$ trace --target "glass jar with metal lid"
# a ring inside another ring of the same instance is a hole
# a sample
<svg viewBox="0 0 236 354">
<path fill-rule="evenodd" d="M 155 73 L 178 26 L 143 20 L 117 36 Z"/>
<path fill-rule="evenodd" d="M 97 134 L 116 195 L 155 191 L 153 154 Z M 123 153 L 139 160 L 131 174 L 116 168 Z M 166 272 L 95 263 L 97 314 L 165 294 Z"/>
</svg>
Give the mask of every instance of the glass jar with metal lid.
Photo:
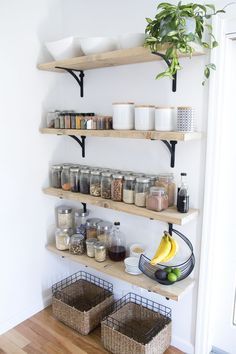
<svg viewBox="0 0 236 354">
<path fill-rule="evenodd" d="M 95 256 L 95 260 L 98 262 L 102 262 L 106 260 L 106 245 L 102 242 L 96 242 L 94 245 Z"/>
<path fill-rule="evenodd" d="M 61 188 L 61 181 L 62 165 L 58 164 L 54 165 L 52 165 L 50 169 L 50 174 L 51 186 L 54 188 Z"/>
<path fill-rule="evenodd" d="M 92 170 L 90 173 L 90 195 L 97 197 L 100 197 L 101 195 L 101 170 Z"/>
<path fill-rule="evenodd" d="M 63 167 L 61 175 L 61 181 L 62 189 L 66 191 L 69 191 L 71 187 L 70 182 L 70 165 L 64 164 Z"/>
<path fill-rule="evenodd" d="M 91 238 L 86 240 L 86 244 L 87 256 L 93 258 L 95 257 L 95 254 L 94 245 L 97 241 L 97 239 L 95 238 Z"/>
<path fill-rule="evenodd" d="M 141 207 L 145 207 L 146 205 L 146 197 L 150 187 L 150 179 L 146 177 L 138 177 L 137 179 L 136 177 L 135 192 L 134 201 L 135 205 Z"/>
<path fill-rule="evenodd" d="M 103 171 L 101 175 L 101 197 L 105 199 L 110 199 L 111 197 L 111 189 L 112 173 L 108 171 Z"/>
<path fill-rule="evenodd" d="M 168 173 L 164 174 L 159 174 L 155 183 L 156 186 L 165 188 L 166 191 L 168 196 L 168 204 L 169 206 L 173 206 L 175 201 L 176 190 L 176 186 L 173 173 Z"/>
<path fill-rule="evenodd" d="M 89 210 L 80 209 L 75 211 L 75 227 L 76 233 L 80 233 L 86 236 L 86 222 L 89 215 Z"/>
<path fill-rule="evenodd" d="M 108 242 L 110 237 L 111 231 L 112 233 L 113 224 L 110 222 L 106 221 L 102 221 L 97 224 L 97 237 L 98 241 L 104 242 L 106 246 L 108 246 Z"/>
<path fill-rule="evenodd" d="M 79 166 L 74 166 L 70 167 L 70 188 L 71 192 L 79 192 L 79 173 L 80 169 Z"/>
<path fill-rule="evenodd" d="M 123 193 L 123 174 L 116 173 L 118 174 L 112 174 L 111 191 L 111 199 L 115 201 L 122 201 Z"/>
<path fill-rule="evenodd" d="M 85 237 L 83 235 L 79 234 L 73 234 L 70 239 L 69 248 L 69 252 L 72 254 L 77 255 L 81 255 L 85 253 Z"/>
<path fill-rule="evenodd" d="M 158 177 L 157 175 L 146 175 L 144 176 L 150 179 L 150 187 L 156 186 L 155 185 L 156 181 Z"/>
<path fill-rule="evenodd" d="M 88 220 L 87 218 L 86 225 L 86 237 L 87 239 L 92 238 L 96 238 L 97 236 L 97 224 L 102 221 L 102 219 L 96 218 L 89 218 Z"/>
<path fill-rule="evenodd" d="M 65 206 L 64 207 L 63 205 L 56 208 L 56 224 L 58 228 L 73 228 L 73 210 L 71 207 Z"/>
<path fill-rule="evenodd" d="M 56 232 L 55 233 L 56 248 L 59 250 L 68 250 L 69 248 L 70 237 L 71 237 L 73 233 L 73 229 L 71 228 L 57 228 Z"/>
<path fill-rule="evenodd" d="M 82 168 L 80 171 L 80 193 L 87 194 L 91 193 L 90 192 L 90 169 L 86 168 Z"/>
<path fill-rule="evenodd" d="M 159 211 L 157 212 L 164 210 L 168 208 L 168 196 L 165 188 L 159 187 L 151 187 L 149 192 L 146 198 L 146 208 L 150 210 Z"/>
<path fill-rule="evenodd" d="M 124 177 L 123 195 L 123 200 L 125 203 L 132 204 L 134 203 L 134 195 L 135 183 L 136 177 L 131 175 L 127 175 L 125 176 Z"/>
</svg>

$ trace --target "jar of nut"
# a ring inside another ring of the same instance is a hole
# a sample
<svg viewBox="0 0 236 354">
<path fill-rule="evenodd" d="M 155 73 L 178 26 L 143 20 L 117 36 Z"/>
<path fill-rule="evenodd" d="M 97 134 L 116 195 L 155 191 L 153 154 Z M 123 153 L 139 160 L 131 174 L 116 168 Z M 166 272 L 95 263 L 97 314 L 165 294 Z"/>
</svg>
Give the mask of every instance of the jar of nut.
<svg viewBox="0 0 236 354">
<path fill-rule="evenodd" d="M 100 197 L 101 195 L 101 171 L 99 170 L 92 170 L 90 174 L 90 195 L 97 197 Z"/>
<path fill-rule="evenodd" d="M 111 199 L 115 201 L 122 201 L 123 193 L 123 174 L 116 173 L 118 174 L 112 174 L 111 191 Z"/>
<path fill-rule="evenodd" d="M 101 197 L 105 199 L 110 199 L 111 197 L 111 189 L 112 173 L 108 171 L 103 171 L 101 175 Z"/>
<path fill-rule="evenodd" d="M 102 262 L 106 260 L 106 245 L 102 242 L 97 242 L 94 244 L 95 256 L 95 260 L 98 262 Z"/>
<path fill-rule="evenodd" d="M 145 207 L 146 205 L 146 197 L 150 187 L 150 179 L 146 177 L 140 177 L 136 178 L 135 190 L 134 203 L 137 206 L 141 207 Z"/>
<path fill-rule="evenodd" d="M 69 248 L 69 252 L 72 254 L 77 255 L 81 255 L 85 253 L 85 239 L 83 235 L 79 234 L 73 234 L 70 239 Z"/>
</svg>

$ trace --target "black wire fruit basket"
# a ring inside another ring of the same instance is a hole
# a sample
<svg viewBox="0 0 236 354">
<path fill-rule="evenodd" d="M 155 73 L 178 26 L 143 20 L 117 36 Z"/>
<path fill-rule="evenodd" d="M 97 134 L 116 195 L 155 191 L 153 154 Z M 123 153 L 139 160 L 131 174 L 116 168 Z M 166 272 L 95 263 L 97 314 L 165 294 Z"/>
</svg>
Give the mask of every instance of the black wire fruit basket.
<svg viewBox="0 0 236 354">
<path fill-rule="evenodd" d="M 187 237 L 182 234 L 178 230 L 172 229 L 171 231 L 181 238 L 185 243 L 189 249 L 190 250 L 190 254 L 187 259 L 187 260 L 178 264 L 171 265 L 167 264 L 159 263 L 156 265 L 151 265 L 150 261 L 152 260 L 143 254 L 140 257 L 139 264 L 139 268 L 142 272 L 143 273 L 150 278 L 164 285 L 172 285 L 174 282 L 169 281 L 168 279 L 164 280 L 161 280 L 156 277 L 155 274 L 158 269 L 164 270 L 168 267 L 171 267 L 173 269 L 177 268 L 181 271 L 181 275 L 177 278 L 176 282 L 184 279 L 190 275 L 194 268 L 195 264 L 195 258 L 192 244 Z"/>
</svg>

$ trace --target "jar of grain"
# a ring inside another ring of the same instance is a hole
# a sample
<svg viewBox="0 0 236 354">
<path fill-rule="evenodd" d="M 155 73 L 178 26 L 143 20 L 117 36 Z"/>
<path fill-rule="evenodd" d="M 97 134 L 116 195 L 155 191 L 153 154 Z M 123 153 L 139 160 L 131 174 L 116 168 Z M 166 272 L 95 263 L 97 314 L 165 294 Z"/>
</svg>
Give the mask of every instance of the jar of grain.
<svg viewBox="0 0 236 354">
<path fill-rule="evenodd" d="M 78 166 L 72 166 L 70 169 L 70 188 L 71 192 L 79 192 L 79 172 L 80 170 Z"/>
<path fill-rule="evenodd" d="M 135 106 L 135 130 L 146 130 L 144 131 L 150 130 L 154 130 L 155 112 L 155 106 L 149 105 L 137 105 L 139 106 Z"/>
<path fill-rule="evenodd" d="M 99 170 L 92 170 L 90 174 L 90 195 L 97 197 L 100 197 L 101 195 L 101 171 Z"/>
<path fill-rule="evenodd" d="M 146 202 L 146 208 L 150 210 L 158 211 L 159 212 L 168 208 L 168 196 L 166 192 L 165 188 L 157 187 L 151 187 L 150 190 L 149 194 L 147 195 Z"/>
<path fill-rule="evenodd" d="M 76 233 L 79 233 L 85 236 L 86 236 L 86 222 L 89 215 L 89 210 L 84 211 L 84 209 L 80 209 L 75 211 L 75 227 Z"/>
<path fill-rule="evenodd" d="M 96 242 L 94 245 L 95 256 L 95 260 L 98 262 L 102 262 L 106 260 L 106 245 L 102 242 Z"/>
<path fill-rule="evenodd" d="M 73 228 L 73 210 L 71 207 L 65 206 L 64 207 L 63 205 L 56 208 L 56 224 L 58 228 Z"/>
<path fill-rule="evenodd" d="M 71 186 L 70 183 L 70 168 L 71 166 L 66 164 L 64 165 L 63 166 L 63 167 L 61 175 L 61 181 L 62 189 L 66 191 L 70 191 Z"/>
<path fill-rule="evenodd" d="M 58 165 L 52 165 L 50 169 L 51 186 L 54 188 L 61 188 L 61 179 L 62 165 L 56 164 Z"/>
<path fill-rule="evenodd" d="M 135 183 L 136 177 L 131 175 L 128 175 L 124 176 L 123 196 L 123 202 L 127 203 L 128 204 L 133 204 L 134 202 L 134 195 Z"/>
<path fill-rule="evenodd" d="M 137 206 L 141 207 L 145 207 L 146 205 L 146 197 L 150 187 L 150 179 L 146 177 L 139 177 L 137 178 L 136 179 L 135 189 L 134 200 L 134 204 Z"/>
<path fill-rule="evenodd" d="M 108 171 L 103 171 L 101 175 L 101 197 L 105 199 L 110 199 L 111 197 L 111 189 L 112 173 Z"/>
<path fill-rule="evenodd" d="M 176 186 L 173 173 L 167 173 L 165 174 L 159 174 L 155 183 L 155 184 L 157 187 L 161 187 L 165 189 L 168 196 L 168 204 L 169 206 L 173 206 L 175 201 L 176 190 Z"/>
<path fill-rule="evenodd" d="M 73 229 L 71 228 L 57 228 L 57 229 L 55 233 L 56 248 L 59 250 L 65 251 L 63 250 L 68 250 L 69 248 L 70 237 L 71 237 L 73 233 Z"/>
<path fill-rule="evenodd" d="M 97 240 L 96 238 L 89 238 L 91 239 L 87 239 L 86 242 L 87 256 L 92 258 L 96 257 L 95 256 L 94 244 L 98 241 Z"/>
<path fill-rule="evenodd" d="M 80 189 L 80 193 L 87 194 L 91 193 L 90 192 L 90 170 L 87 168 L 82 168 L 80 171 L 80 183 L 79 185 Z"/>
<path fill-rule="evenodd" d="M 97 224 L 102 221 L 102 219 L 96 218 L 89 218 L 88 220 L 87 218 L 86 225 L 86 237 L 87 239 L 92 238 L 96 238 L 97 236 Z"/>
<path fill-rule="evenodd" d="M 111 191 L 111 199 L 115 201 L 122 201 L 123 193 L 123 174 L 116 173 L 118 174 L 112 174 Z"/>
<path fill-rule="evenodd" d="M 113 224 L 110 222 L 106 221 L 102 221 L 97 224 L 97 237 L 98 241 L 104 242 L 103 243 L 107 246 L 108 246 L 108 242 L 110 237 L 111 231 L 112 233 Z"/>
<path fill-rule="evenodd" d="M 85 239 L 83 235 L 79 234 L 73 234 L 70 239 L 69 248 L 69 252 L 72 254 L 77 255 L 81 255 L 85 253 Z"/>
<path fill-rule="evenodd" d="M 125 103 L 114 103 L 112 104 L 113 108 L 113 129 L 118 130 L 130 130 L 134 129 L 134 103 L 132 102 L 129 102 Z"/>
</svg>

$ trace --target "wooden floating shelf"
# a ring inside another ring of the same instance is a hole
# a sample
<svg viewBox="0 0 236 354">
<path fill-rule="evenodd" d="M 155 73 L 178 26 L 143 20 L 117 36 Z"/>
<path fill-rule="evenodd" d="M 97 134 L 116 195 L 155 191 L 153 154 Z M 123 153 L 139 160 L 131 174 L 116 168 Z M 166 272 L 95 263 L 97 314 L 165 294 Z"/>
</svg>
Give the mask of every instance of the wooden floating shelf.
<svg viewBox="0 0 236 354">
<path fill-rule="evenodd" d="M 103 262 L 97 262 L 92 258 L 85 255 L 73 255 L 66 251 L 59 251 L 55 245 L 48 245 L 47 248 L 50 251 L 62 257 L 81 264 L 87 267 L 90 267 L 105 274 L 109 275 L 113 277 L 127 282 L 133 285 L 143 288 L 147 290 L 176 301 L 180 300 L 186 292 L 192 288 L 194 284 L 194 280 L 189 277 L 183 280 L 172 285 L 166 286 L 160 284 L 149 278 L 143 274 L 135 276 L 130 275 L 125 272 L 124 262 L 114 262 L 110 260 L 107 260 Z"/>
<path fill-rule="evenodd" d="M 163 59 L 158 56 L 153 54 L 148 48 L 140 47 L 135 47 L 137 48 L 124 49 L 103 53 L 92 55 L 77 57 L 58 61 L 48 62 L 50 63 L 39 64 L 38 67 L 41 70 L 63 72 L 64 70 L 59 69 L 55 67 L 61 67 L 70 69 L 75 70 L 87 70 L 99 68 L 109 67 L 122 65 L 139 63 L 157 61 Z M 195 56 L 203 55 L 204 53 L 201 47 L 195 45 L 195 52 L 192 54 Z M 165 46 L 160 47 L 159 53 L 163 53 L 167 47 Z M 182 54 L 179 55 L 186 58 L 186 55 Z"/>
<path fill-rule="evenodd" d="M 114 210 L 123 212 L 134 215 L 141 216 L 147 218 L 178 225 L 183 225 L 187 223 L 196 218 L 198 214 L 198 210 L 194 209 L 190 209 L 188 213 L 179 213 L 175 207 L 171 207 L 161 212 L 157 212 L 133 205 L 125 204 L 127 203 L 113 201 L 109 199 L 104 199 L 100 197 L 94 197 L 89 195 L 67 191 L 50 187 L 42 190 L 45 194 L 63 199 L 71 200 L 93 205 Z"/>
<path fill-rule="evenodd" d="M 183 141 L 198 140 L 202 138 L 202 133 L 198 132 L 188 132 L 166 131 L 148 131 L 126 130 L 88 130 L 66 129 L 45 128 L 41 128 L 40 131 L 43 134 L 68 135 L 73 135 L 93 137 L 120 138 L 138 139 L 155 140 L 168 140 Z"/>
</svg>

